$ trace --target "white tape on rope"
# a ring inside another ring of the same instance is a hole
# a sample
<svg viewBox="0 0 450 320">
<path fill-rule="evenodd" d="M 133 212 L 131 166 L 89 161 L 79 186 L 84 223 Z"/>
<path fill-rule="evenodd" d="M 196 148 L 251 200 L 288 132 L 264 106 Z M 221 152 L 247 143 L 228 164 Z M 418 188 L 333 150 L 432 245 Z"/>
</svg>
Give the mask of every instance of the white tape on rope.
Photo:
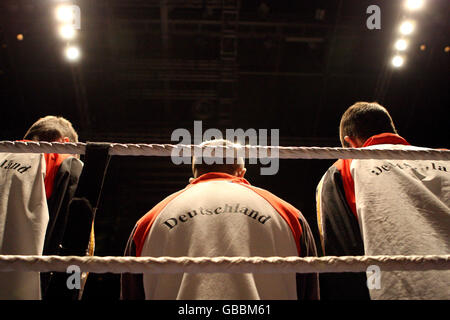
<svg viewBox="0 0 450 320">
<path fill-rule="evenodd" d="M 378 149 L 344 148 L 322 147 L 304 147 L 260 146 L 245 146 L 245 158 L 258 157 L 269 157 L 273 156 L 282 159 L 393 159 L 416 160 L 450 160 L 450 150 L 438 150 L 434 149 L 418 150 Z M 55 153 L 84 154 L 86 149 L 86 143 L 31 142 L 13 141 L 0 141 L 0 152 L 19 153 Z M 110 145 L 110 155 L 131 156 L 173 156 L 172 152 L 182 155 L 183 150 L 187 151 L 190 150 L 193 155 L 195 150 L 201 147 L 194 145 L 149 144 L 129 144 L 105 143 Z M 203 150 L 208 149 L 224 150 L 222 154 L 226 154 L 226 150 L 231 147 L 222 147 L 204 147 Z"/>
<path fill-rule="evenodd" d="M 450 269 L 450 255 L 400 256 L 351 256 L 337 257 L 333 256 L 300 258 L 300 257 L 195 257 L 143 257 L 139 258 L 133 257 L 114 257 L 42 256 L 0 255 L 0 272 L 13 271 L 37 271 L 44 272 L 53 271 L 66 272 L 67 268 L 72 265 L 78 266 L 82 272 L 105 273 L 163 273 L 168 274 L 179 273 L 313 273 L 352 272 L 365 272 L 368 266 L 376 265 L 384 271 L 409 271 L 446 270 Z"/>
</svg>

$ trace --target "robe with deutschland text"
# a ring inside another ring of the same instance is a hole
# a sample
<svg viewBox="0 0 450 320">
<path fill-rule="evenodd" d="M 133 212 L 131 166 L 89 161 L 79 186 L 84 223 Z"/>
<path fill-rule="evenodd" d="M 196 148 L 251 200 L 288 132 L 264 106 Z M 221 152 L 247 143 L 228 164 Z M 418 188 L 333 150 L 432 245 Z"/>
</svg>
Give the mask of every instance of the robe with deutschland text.
<svg viewBox="0 0 450 320">
<path fill-rule="evenodd" d="M 52 153 L 46 154 L 18 153 L 0 153 L 0 254 L 9 255 L 25 255 L 58 254 L 59 246 L 66 227 L 66 217 L 68 204 L 75 191 L 82 168 L 82 162 L 69 155 Z M 41 278 L 38 272 L 0 272 L 0 299 L 13 300 L 11 299 L 30 300 L 41 299 L 43 290 L 45 296 L 46 282 L 45 274 L 41 274 L 43 282 L 41 287 Z"/>
<path fill-rule="evenodd" d="M 163 256 L 180 257 L 208 257 L 225 256 L 229 257 L 316 256 L 317 252 L 312 234 L 308 224 L 299 210 L 267 191 L 250 185 L 247 180 L 223 173 L 213 172 L 201 176 L 193 181 L 184 189 L 171 195 L 157 205 L 138 221 L 131 235 L 126 248 L 125 255 L 159 257 Z M 225 300 L 265 299 L 319 299 L 319 291 L 317 274 L 290 274 L 274 273 L 268 274 L 211 273 L 207 274 L 123 274 L 121 281 L 121 299 L 176 299 Z"/>
<path fill-rule="evenodd" d="M 377 159 L 340 159 L 324 175 L 317 188 L 317 217 L 323 252 L 326 256 L 393 255 L 444 255 L 450 253 L 450 161 Z M 320 274 L 321 299 L 450 299 L 448 288 L 450 281 L 450 271 L 385 271 L 381 265 L 379 283 L 366 283 L 366 273 Z M 362 148 L 375 149 L 425 150 L 426 148 L 412 146 L 400 136 L 390 133 L 383 133 L 369 138 Z M 368 274 L 368 279 L 373 281 L 373 273 Z"/>
</svg>

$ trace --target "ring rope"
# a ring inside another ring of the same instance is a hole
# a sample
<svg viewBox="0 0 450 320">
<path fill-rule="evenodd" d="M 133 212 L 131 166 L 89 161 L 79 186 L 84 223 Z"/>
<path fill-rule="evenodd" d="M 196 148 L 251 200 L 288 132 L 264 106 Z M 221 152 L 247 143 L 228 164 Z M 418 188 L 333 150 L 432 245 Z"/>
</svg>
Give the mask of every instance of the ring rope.
<svg viewBox="0 0 450 320">
<path fill-rule="evenodd" d="M 245 146 L 245 158 L 268 157 L 274 157 L 284 159 L 387 159 L 424 160 L 450 160 L 450 150 L 424 149 L 416 150 L 382 149 L 346 148 L 328 147 L 294 147 L 272 146 L 249 146 Z M 218 146 L 211 146 L 201 147 L 197 145 L 147 144 L 131 144 L 109 143 L 101 143 L 101 144 L 110 146 L 109 155 L 132 156 L 184 156 L 187 151 L 189 155 L 202 150 L 209 149 L 223 150 L 232 149 L 234 147 Z M 7 141 L 0 141 L 0 152 L 21 153 L 54 153 L 85 154 L 86 147 L 87 143 L 77 142 L 79 143 L 41 142 Z"/>
<path fill-rule="evenodd" d="M 354 272 L 365 272 L 369 266 L 375 265 L 384 271 L 411 271 L 450 270 L 450 255 L 372 256 L 345 256 L 339 257 L 333 256 L 315 257 L 208 257 L 128 257 L 64 256 L 44 256 L 0 255 L 0 272 L 15 271 L 66 272 L 67 268 L 72 265 L 78 266 L 81 272 L 104 273 L 163 273 L 167 274 L 180 273 L 321 273 Z"/>
</svg>

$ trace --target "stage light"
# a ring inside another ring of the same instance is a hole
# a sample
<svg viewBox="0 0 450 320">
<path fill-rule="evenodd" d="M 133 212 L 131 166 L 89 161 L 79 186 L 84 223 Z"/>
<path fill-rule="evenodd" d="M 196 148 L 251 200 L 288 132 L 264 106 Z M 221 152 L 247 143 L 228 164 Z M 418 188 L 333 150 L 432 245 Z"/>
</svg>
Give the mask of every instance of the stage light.
<svg viewBox="0 0 450 320">
<path fill-rule="evenodd" d="M 24 38 L 23 34 L 17 34 L 17 37 L 16 37 L 18 41 L 22 41 Z"/>
<path fill-rule="evenodd" d="M 79 48 L 74 46 L 69 46 L 71 47 L 67 47 L 65 51 L 65 55 L 68 60 L 73 62 L 79 60 L 81 54 Z"/>
<path fill-rule="evenodd" d="M 59 33 L 62 38 L 68 40 L 72 39 L 75 37 L 76 33 L 75 29 L 70 25 L 64 25 L 59 28 Z"/>
<path fill-rule="evenodd" d="M 422 0 L 406 0 L 405 3 L 405 7 L 410 10 L 417 10 L 422 8 L 424 3 L 424 1 Z"/>
<path fill-rule="evenodd" d="M 404 63 L 404 58 L 401 56 L 397 55 L 393 57 L 392 61 L 391 61 L 393 66 L 397 68 L 402 66 Z"/>
<path fill-rule="evenodd" d="M 408 42 L 407 41 L 403 39 L 400 39 L 396 41 L 395 45 L 395 49 L 399 51 L 403 51 L 406 50 L 407 46 L 408 46 Z"/>
<path fill-rule="evenodd" d="M 444 49 L 444 52 L 449 53 L 450 51 L 450 46 L 446 46 Z"/>
<path fill-rule="evenodd" d="M 74 18 L 74 13 L 72 7 L 67 5 L 62 5 L 56 8 L 56 17 L 58 21 L 68 23 L 72 22 Z"/>
<path fill-rule="evenodd" d="M 421 46 L 419 47 L 421 51 L 425 51 L 426 49 L 426 45 L 425 44 L 421 44 L 423 45 L 419 45 Z"/>
<path fill-rule="evenodd" d="M 404 35 L 408 35 L 412 33 L 414 29 L 414 23 L 411 21 L 404 21 L 400 26 L 400 32 Z"/>
</svg>

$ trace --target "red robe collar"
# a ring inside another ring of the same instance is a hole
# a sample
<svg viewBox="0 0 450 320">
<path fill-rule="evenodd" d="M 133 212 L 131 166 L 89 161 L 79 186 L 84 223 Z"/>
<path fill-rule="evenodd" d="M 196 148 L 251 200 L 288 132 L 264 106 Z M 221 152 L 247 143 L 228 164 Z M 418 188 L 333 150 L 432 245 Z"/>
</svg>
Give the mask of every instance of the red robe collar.
<svg viewBox="0 0 450 320">
<path fill-rule="evenodd" d="M 405 139 L 400 136 L 396 134 L 390 133 L 384 133 L 376 135 L 375 135 L 366 140 L 363 146 L 363 147 L 372 146 L 370 145 L 389 144 L 395 144 L 410 145 Z"/>
<path fill-rule="evenodd" d="M 225 180 L 238 183 L 250 185 L 250 184 L 246 179 L 231 175 L 226 173 L 218 172 L 212 172 L 204 174 L 190 182 L 190 185 L 208 181 L 212 181 Z"/>
</svg>

